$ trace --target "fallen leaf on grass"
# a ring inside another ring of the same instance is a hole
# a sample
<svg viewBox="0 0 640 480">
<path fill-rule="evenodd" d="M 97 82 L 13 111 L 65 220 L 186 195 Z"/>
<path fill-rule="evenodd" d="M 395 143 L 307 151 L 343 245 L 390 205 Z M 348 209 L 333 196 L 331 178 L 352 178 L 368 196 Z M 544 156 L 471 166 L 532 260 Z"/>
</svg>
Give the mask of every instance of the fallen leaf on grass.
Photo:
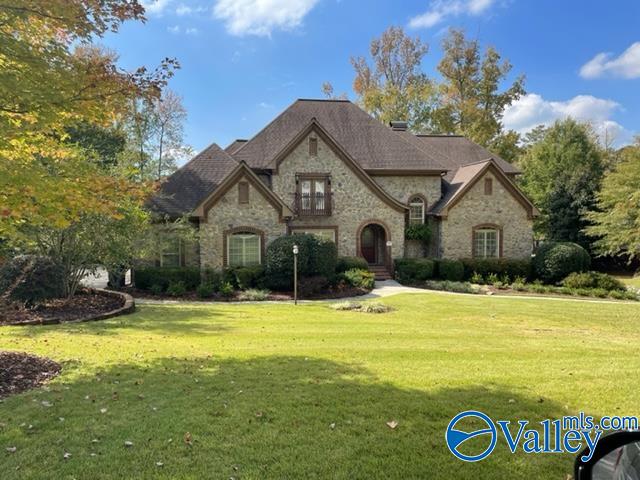
<svg viewBox="0 0 640 480">
<path fill-rule="evenodd" d="M 133 446 L 133 442 L 132 442 L 128 440 L 124 442 L 125 447 L 131 447 Z"/>
<path fill-rule="evenodd" d="M 7 446 L 6 451 L 10 453 L 15 453 L 17 449 L 17 447 L 13 446 L 12 447 L 8 447 Z"/>
<path fill-rule="evenodd" d="M 386 422 L 386 424 L 389 428 L 394 429 L 398 426 L 398 422 L 396 420 L 393 420 Z"/>
<path fill-rule="evenodd" d="M 107 412 L 107 408 L 102 408 L 99 410 L 101 411 L 99 412 L 103 414 Z"/>
<path fill-rule="evenodd" d="M 71 453 L 67 452 L 66 451 L 63 455 L 63 457 L 65 460 L 68 459 L 72 456 Z"/>
<path fill-rule="evenodd" d="M 163 462 L 156 462 L 156 466 L 159 467 L 163 467 L 164 463 L 163 465 Z"/>
<path fill-rule="evenodd" d="M 184 443 L 190 446 L 192 446 L 192 437 L 191 433 L 187 432 L 186 432 L 184 436 Z"/>
</svg>

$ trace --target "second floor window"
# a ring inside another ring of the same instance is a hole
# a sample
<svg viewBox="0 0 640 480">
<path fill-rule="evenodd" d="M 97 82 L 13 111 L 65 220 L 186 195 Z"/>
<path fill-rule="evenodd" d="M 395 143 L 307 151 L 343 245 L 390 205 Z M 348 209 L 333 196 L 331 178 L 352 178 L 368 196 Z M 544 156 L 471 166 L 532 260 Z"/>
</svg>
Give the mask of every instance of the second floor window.
<svg viewBox="0 0 640 480">
<path fill-rule="evenodd" d="M 409 204 L 409 224 L 423 224 L 425 216 L 425 203 L 423 199 L 419 196 L 415 196 L 410 199 Z"/>
<path fill-rule="evenodd" d="M 330 211 L 329 178 L 325 176 L 308 176 L 310 177 L 300 176 L 298 180 L 298 192 L 297 190 L 298 203 L 297 207 L 301 215 L 328 215 Z"/>
</svg>

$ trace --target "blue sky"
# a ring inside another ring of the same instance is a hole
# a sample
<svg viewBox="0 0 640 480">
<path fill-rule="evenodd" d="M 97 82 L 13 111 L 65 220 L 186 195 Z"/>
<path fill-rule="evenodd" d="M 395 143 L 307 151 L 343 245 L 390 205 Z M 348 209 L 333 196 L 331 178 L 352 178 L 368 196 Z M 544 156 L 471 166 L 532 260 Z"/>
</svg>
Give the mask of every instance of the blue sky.
<svg viewBox="0 0 640 480">
<path fill-rule="evenodd" d="M 199 151 L 213 141 L 224 147 L 235 138 L 249 138 L 297 98 L 322 98 L 321 86 L 324 81 L 332 82 L 337 93 L 345 92 L 354 100 L 351 84 L 354 74 L 349 62 L 350 55 L 367 55 L 370 40 L 391 25 L 402 25 L 409 34 L 419 36 L 431 47 L 422 65 L 427 74 L 437 77 L 436 66 L 441 56 L 440 43 L 448 27 L 461 27 L 484 45 L 492 45 L 513 64 L 513 75 L 525 74 L 527 95 L 505 113 L 505 126 L 524 132 L 536 125 L 569 115 L 592 122 L 596 128 L 615 137 L 617 145 L 628 143 L 640 129 L 640 2 L 634 0 L 605 2 L 592 0 L 436 0 L 432 1 L 294 0 L 145 0 L 148 22 L 126 23 L 118 34 L 109 34 L 103 41 L 119 53 L 121 66 L 128 68 L 157 65 L 163 57 L 176 57 L 182 66 L 170 83 L 170 87 L 183 97 L 188 113 L 185 142 Z"/>
</svg>

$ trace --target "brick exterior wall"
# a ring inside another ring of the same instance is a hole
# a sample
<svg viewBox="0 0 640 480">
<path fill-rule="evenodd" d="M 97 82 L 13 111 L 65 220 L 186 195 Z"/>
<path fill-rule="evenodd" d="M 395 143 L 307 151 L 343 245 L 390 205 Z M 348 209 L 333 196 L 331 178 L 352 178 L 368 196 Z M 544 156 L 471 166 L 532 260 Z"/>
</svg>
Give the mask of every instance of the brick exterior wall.
<svg viewBox="0 0 640 480">
<path fill-rule="evenodd" d="M 200 223 L 200 259 L 202 268 L 222 268 L 224 256 L 224 232 L 239 227 L 250 227 L 262 231 L 265 244 L 263 248 L 276 238 L 286 233 L 286 225 L 279 220 L 278 212 L 274 207 L 253 185 L 249 183 L 249 203 L 239 203 L 238 188 L 237 183 L 231 187 L 209 211 L 207 215 L 207 222 Z M 245 181 L 244 176 L 239 182 Z"/>
<path fill-rule="evenodd" d="M 450 209 L 447 218 L 442 220 L 440 227 L 440 255 L 444 258 L 466 258 L 472 256 L 472 231 L 474 226 L 485 224 L 495 224 L 502 228 L 503 258 L 529 258 L 532 252 L 533 244 L 532 220 L 527 218 L 527 213 L 525 209 L 505 188 L 498 179 L 489 172 L 480 178 L 461 200 Z M 493 195 L 484 195 L 484 178 L 493 178 Z"/>
<path fill-rule="evenodd" d="M 314 173 L 331 173 L 332 215 L 324 217 L 297 218 L 291 222 L 292 229 L 297 226 L 338 227 L 337 245 L 339 256 L 356 256 L 358 227 L 367 220 L 379 220 L 388 227 L 393 245 L 391 251 L 391 258 L 401 257 L 404 253 L 404 230 L 405 218 L 404 213 L 395 210 L 374 194 L 332 150 L 322 139 L 318 138 L 318 156 L 310 156 L 307 137 L 280 163 L 277 173 L 273 175 L 272 182 L 273 191 L 286 203 L 293 208 L 295 187 L 295 174 Z M 317 137 L 313 132 L 310 136 Z"/>
</svg>

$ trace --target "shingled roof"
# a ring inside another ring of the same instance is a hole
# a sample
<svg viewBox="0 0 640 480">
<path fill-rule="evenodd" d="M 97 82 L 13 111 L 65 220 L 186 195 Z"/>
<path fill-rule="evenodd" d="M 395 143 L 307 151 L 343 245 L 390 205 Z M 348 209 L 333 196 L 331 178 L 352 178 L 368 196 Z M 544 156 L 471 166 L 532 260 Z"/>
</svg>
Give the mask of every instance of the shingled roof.
<svg viewBox="0 0 640 480">
<path fill-rule="evenodd" d="M 412 135 L 416 140 L 430 150 L 428 151 L 439 153 L 438 160 L 449 170 L 448 179 L 453 178 L 460 167 L 476 162 L 487 160 L 492 158 L 505 174 L 516 174 L 521 173 L 516 167 L 479 145 L 463 136 L 457 135 L 436 135 L 421 134 L 417 135 Z"/>
<path fill-rule="evenodd" d="M 441 172 L 446 170 L 436 155 L 419 148 L 378 121 L 348 100 L 313 100 L 299 99 L 289 107 L 232 155 L 239 161 L 244 161 L 253 168 L 270 168 L 274 159 L 305 126 L 314 119 L 325 128 L 328 132 L 364 170 L 392 169 L 397 170 L 415 170 Z"/>
<path fill-rule="evenodd" d="M 177 217 L 190 212 L 223 181 L 226 176 L 238 166 L 238 162 L 214 143 L 206 148 L 186 164 L 166 179 L 161 186 L 159 191 L 150 201 L 150 207 L 152 211 L 170 216 Z"/>
</svg>

